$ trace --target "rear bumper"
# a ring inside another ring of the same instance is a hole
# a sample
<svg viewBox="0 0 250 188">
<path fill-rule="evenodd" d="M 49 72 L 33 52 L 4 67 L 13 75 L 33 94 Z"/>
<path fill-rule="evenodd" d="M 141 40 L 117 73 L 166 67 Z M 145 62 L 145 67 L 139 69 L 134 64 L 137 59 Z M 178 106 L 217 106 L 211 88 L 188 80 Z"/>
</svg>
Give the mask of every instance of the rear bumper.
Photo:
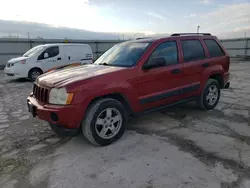
<svg viewBox="0 0 250 188">
<path fill-rule="evenodd" d="M 230 73 L 228 72 L 229 73 L 225 73 L 224 76 L 223 81 L 224 79 L 224 87 L 222 88 L 227 89 L 230 87 Z"/>
<path fill-rule="evenodd" d="M 224 89 L 226 89 L 230 88 L 230 82 L 228 82 L 224 87 Z"/>
<path fill-rule="evenodd" d="M 38 117 L 39 119 L 47 121 L 50 125 L 53 131 L 54 130 L 58 135 L 63 136 L 72 136 L 76 135 L 79 131 L 80 126 L 83 115 L 81 112 L 81 109 L 79 105 L 70 105 L 64 106 L 45 104 L 41 104 L 33 97 L 33 93 L 27 98 L 27 102 L 29 110 L 32 114 L 34 117 Z"/>
</svg>

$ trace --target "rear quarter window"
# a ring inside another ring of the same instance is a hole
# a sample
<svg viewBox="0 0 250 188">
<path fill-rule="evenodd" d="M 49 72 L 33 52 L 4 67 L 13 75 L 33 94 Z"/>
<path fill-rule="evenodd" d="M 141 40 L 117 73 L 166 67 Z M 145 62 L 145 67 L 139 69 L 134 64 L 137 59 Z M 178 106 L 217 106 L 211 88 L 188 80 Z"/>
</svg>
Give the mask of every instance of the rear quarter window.
<svg viewBox="0 0 250 188">
<path fill-rule="evenodd" d="M 224 56 L 225 54 L 224 52 L 219 45 L 214 39 L 204 39 L 204 42 L 207 47 L 211 57 L 217 57 Z"/>
</svg>

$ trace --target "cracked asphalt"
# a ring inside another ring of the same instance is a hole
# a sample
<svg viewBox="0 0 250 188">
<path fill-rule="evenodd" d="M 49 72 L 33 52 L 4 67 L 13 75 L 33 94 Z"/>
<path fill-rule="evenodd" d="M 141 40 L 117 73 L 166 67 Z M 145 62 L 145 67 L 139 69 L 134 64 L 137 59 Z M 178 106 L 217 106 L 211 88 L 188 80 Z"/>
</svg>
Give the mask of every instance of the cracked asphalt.
<svg viewBox="0 0 250 188">
<path fill-rule="evenodd" d="M 25 80 L 8 80 L 0 69 L 0 187 L 7 188 L 87 188 L 91 187 L 116 188 L 126 188 L 131 187 L 142 188 L 250 188 L 250 62 L 233 61 L 231 65 L 231 88 L 222 92 L 220 101 L 216 109 L 206 112 L 197 108 L 194 103 L 173 107 L 129 120 L 128 130 L 120 140 L 108 147 L 96 147 L 90 144 L 81 136 L 73 138 L 59 138 L 51 131 L 46 122 L 31 117 L 27 111 L 26 99 L 32 88 L 32 83 Z"/>
</svg>

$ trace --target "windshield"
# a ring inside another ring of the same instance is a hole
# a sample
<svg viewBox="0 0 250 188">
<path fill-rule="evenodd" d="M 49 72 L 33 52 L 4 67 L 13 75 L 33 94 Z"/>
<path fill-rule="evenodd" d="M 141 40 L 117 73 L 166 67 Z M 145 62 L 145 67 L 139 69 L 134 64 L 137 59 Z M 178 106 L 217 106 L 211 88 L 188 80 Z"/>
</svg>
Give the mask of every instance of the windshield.
<svg viewBox="0 0 250 188">
<path fill-rule="evenodd" d="M 22 56 L 24 57 L 30 57 L 40 52 L 44 47 L 43 45 L 39 45 L 39 46 L 34 47 L 28 51 Z"/>
<path fill-rule="evenodd" d="M 114 46 L 111 48 L 100 57 L 96 60 L 94 64 L 100 64 L 104 65 L 113 66 L 130 67 L 133 66 L 143 53 L 146 49 L 148 47 L 149 43 L 141 42 L 131 42 L 127 43 L 124 43 L 118 44 Z"/>
</svg>

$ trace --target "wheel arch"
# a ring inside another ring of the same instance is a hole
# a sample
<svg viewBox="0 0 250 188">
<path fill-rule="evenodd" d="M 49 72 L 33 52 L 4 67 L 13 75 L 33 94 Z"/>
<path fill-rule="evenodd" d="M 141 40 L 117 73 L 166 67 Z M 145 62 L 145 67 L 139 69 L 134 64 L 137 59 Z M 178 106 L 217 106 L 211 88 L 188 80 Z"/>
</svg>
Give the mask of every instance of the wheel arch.
<svg viewBox="0 0 250 188">
<path fill-rule="evenodd" d="M 107 98 L 115 99 L 116 100 L 122 103 L 127 111 L 128 111 L 128 115 L 132 115 L 133 113 L 133 111 L 127 98 L 124 94 L 116 92 L 117 93 L 112 93 L 99 96 L 96 97 L 92 99 L 89 103 L 87 108 L 96 101 L 100 99 Z"/>
<path fill-rule="evenodd" d="M 217 81 L 218 81 L 218 82 L 220 86 L 220 88 L 224 88 L 224 83 L 223 74 L 221 73 L 216 73 L 211 75 L 210 75 L 208 79 L 213 79 Z"/>
<path fill-rule="evenodd" d="M 28 77 L 29 77 L 32 70 L 37 69 L 41 71 L 43 73 L 44 73 L 42 69 L 39 67 L 35 67 L 31 68 L 28 72 Z"/>
</svg>

